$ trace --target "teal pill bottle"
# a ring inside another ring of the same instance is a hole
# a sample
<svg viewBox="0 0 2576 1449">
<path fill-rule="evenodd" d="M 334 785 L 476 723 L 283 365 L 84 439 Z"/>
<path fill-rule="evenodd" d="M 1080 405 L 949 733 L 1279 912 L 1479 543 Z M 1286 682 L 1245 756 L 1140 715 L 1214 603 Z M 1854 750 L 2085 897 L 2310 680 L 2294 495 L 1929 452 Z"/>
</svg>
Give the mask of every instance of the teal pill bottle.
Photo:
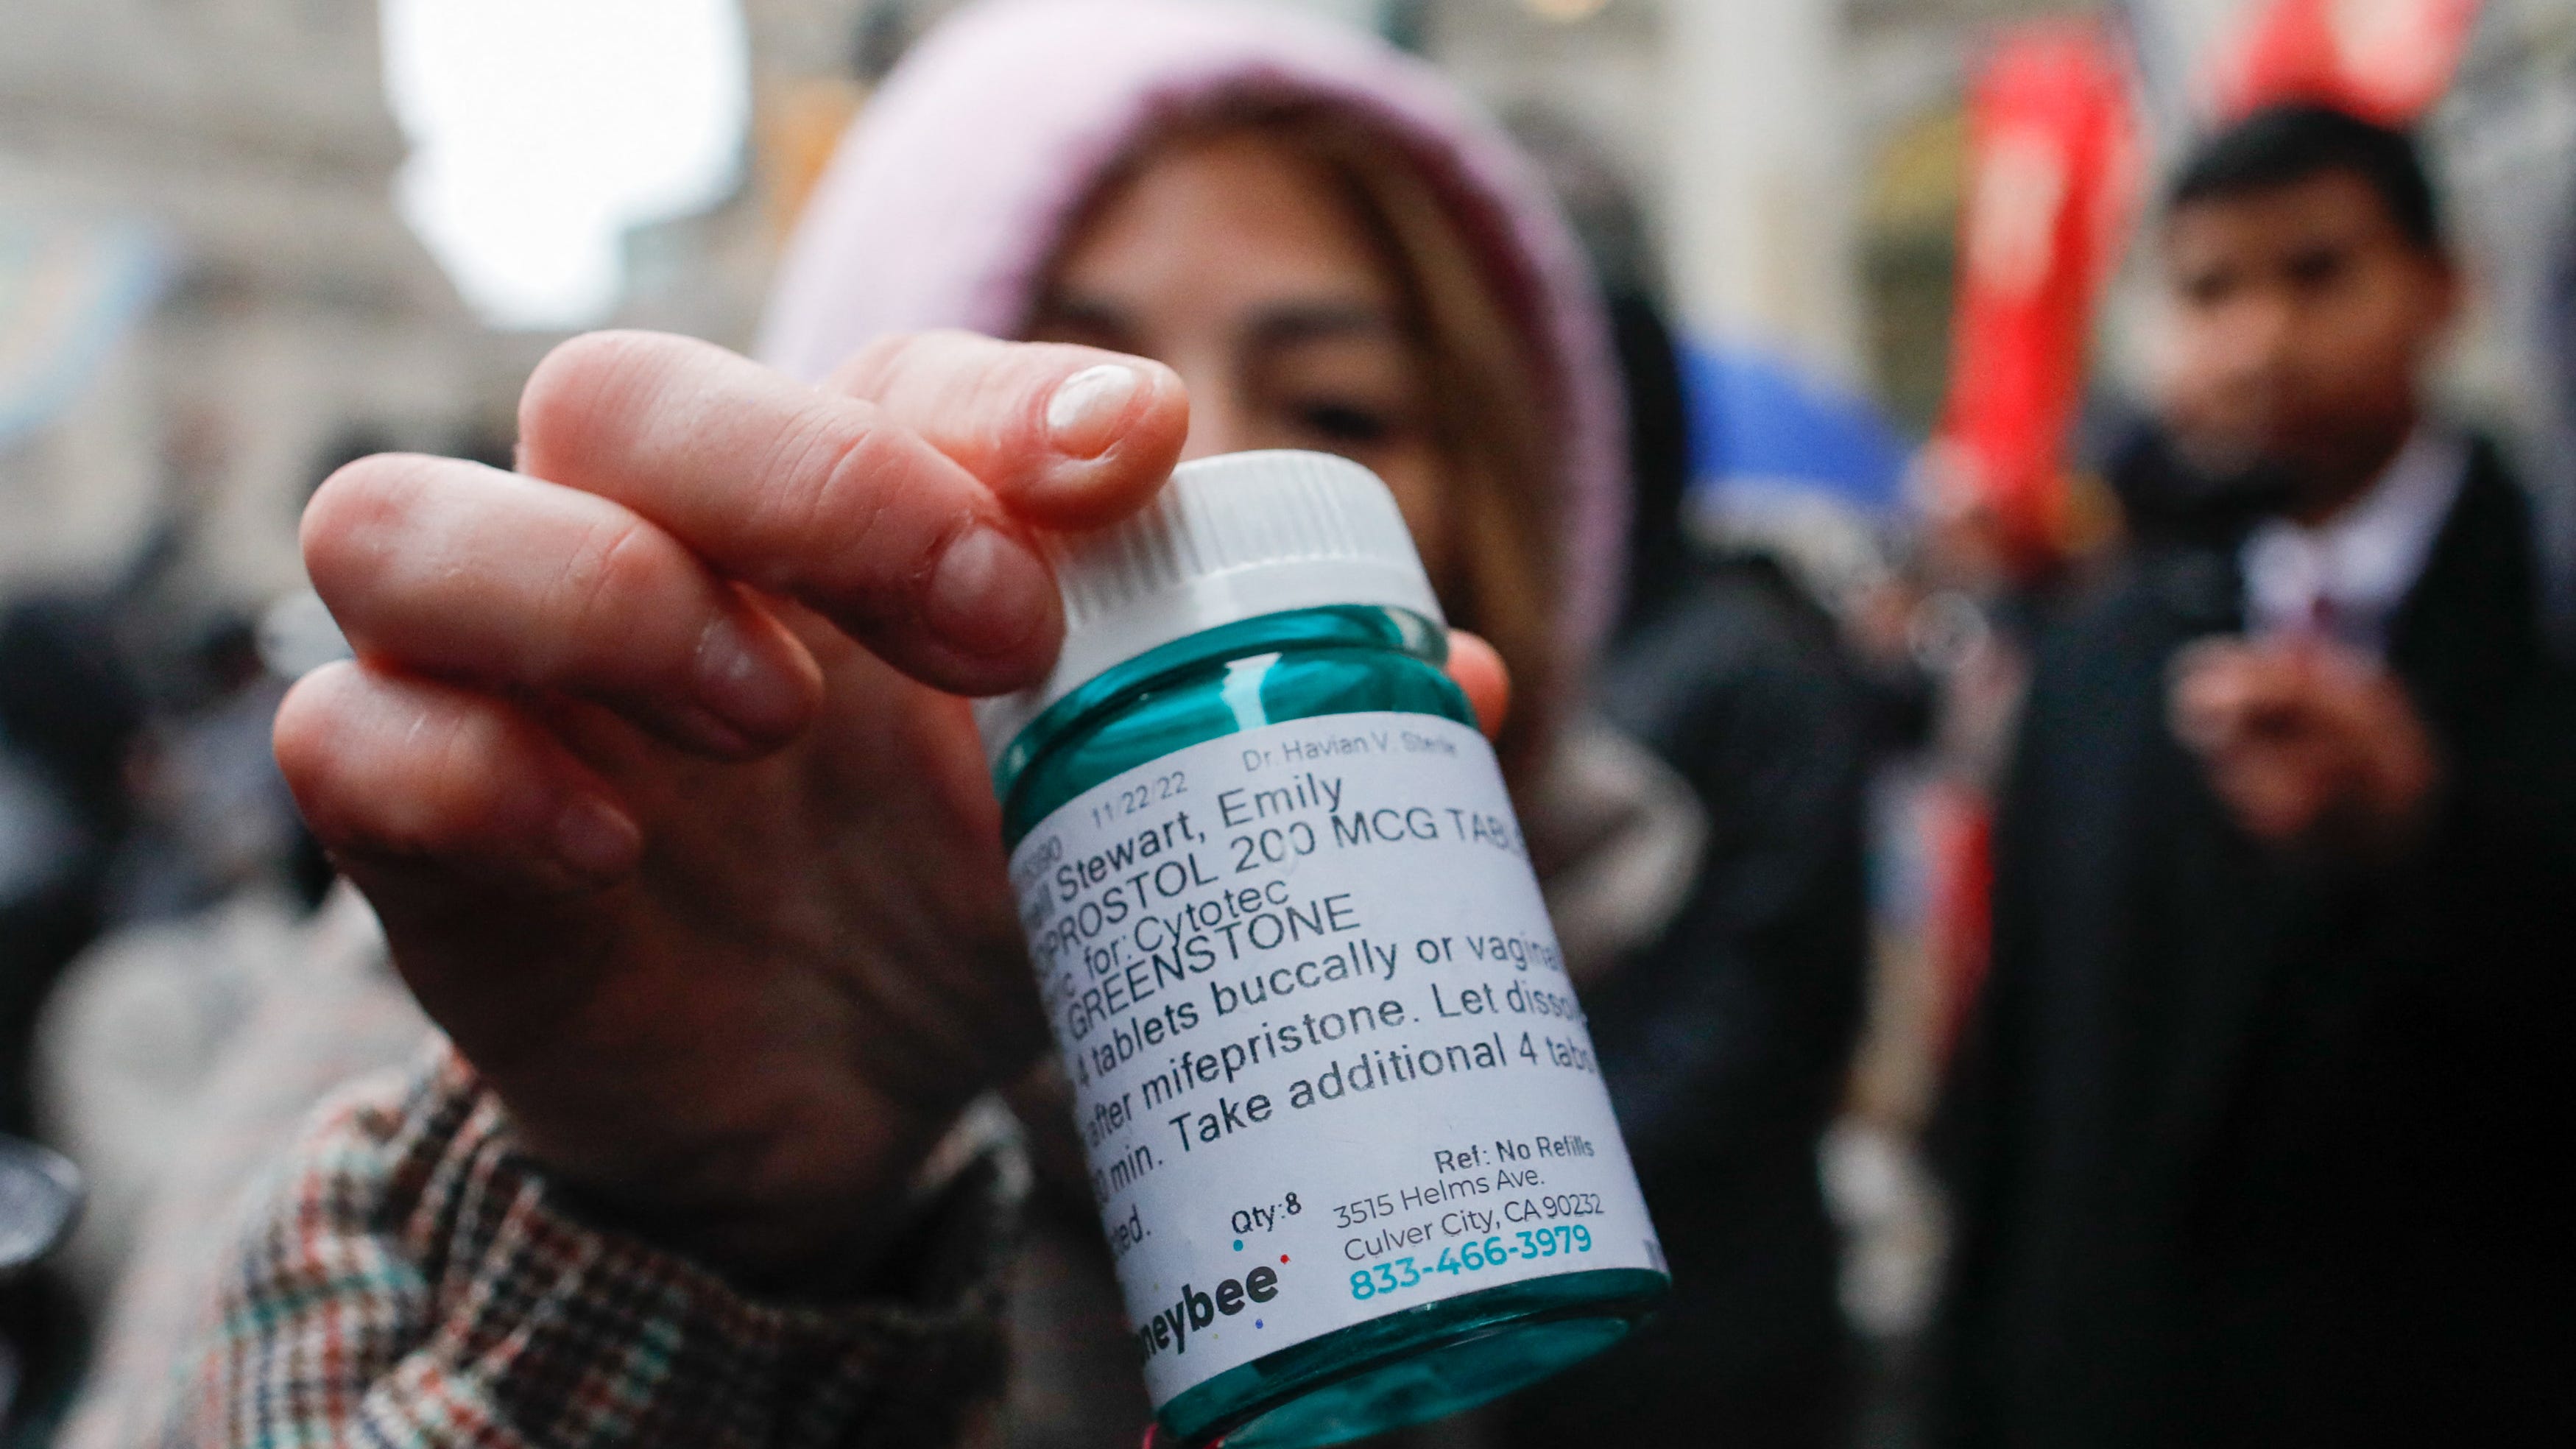
<svg viewBox="0 0 2576 1449">
<path fill-rule="evenodd" d="M 1620 1340 L 1670 1285 L 1494 754 L 1444 665 L 1447 628 L 1392 495 L 1365 467 L 1327 455 L 1273 450 L 1185 463 L 1147 509 L 1114 527 L 1047 540 L 1063 594 L 1067 639 L 1048 679 L 976 709 L 1003 812 L 1014 896 L 1073 1099 L 1090 1177 L 1163 1440 L 1250 1449 L 1329 1445 L 1459 1411 L 1531 1384 Z"/>
</svg>

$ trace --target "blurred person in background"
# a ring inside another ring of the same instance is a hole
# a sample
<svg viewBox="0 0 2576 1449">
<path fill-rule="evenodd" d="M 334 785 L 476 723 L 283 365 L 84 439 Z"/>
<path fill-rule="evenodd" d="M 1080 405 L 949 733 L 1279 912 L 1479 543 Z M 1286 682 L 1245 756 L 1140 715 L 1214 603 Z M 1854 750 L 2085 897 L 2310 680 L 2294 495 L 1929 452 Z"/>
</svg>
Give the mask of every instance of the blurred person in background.
<svg viewBox="0 0 2576 1449">
<path fill-rule="evenodd" d="M 292 872 L 318 864 L 269 748 L 270 721 L 287 681 L 263 668 L 249 624 L 171 584 L 191 544 L 187 515 L 175 511 L 157 522 L 132 560 L 104 585 L 22 598 L 0 620 L 0 1019 L 0 1131 L 32 1133 L 80 1162 L 83 1196 L 70 1246 L 0 1288 L 1 1334 L 44 1351 L 25 1356 L 18 1432 L 33 1433 L 70 1383 L 84 1326 L 118 1264 L 140 1191 L 187 1137 L 202 1083 L 193 1073 L 241 1013 L 245 973 L 276 961 L 311 899 L 288 899 Z M 0 1238 L 10 1235 L 9 1212 L 42 1205 L 0 1192 Z"/>
<path fill-rule="evenodd" d="M 59 594 L 24 598 L 0 608 L 0 1130 L 24 1134 L 32 1128 L 28 1099 L 29 1056 L 36 1013 L 55 977 L 104 924 L 110 868 L 134 815 L 127 782 L 130 754 L 147 721 L 147 703 L 115 640 L 112 607 L 103 599 Z"/>
<path fill-rule="evenodd" d="M 1030 529 L 1098 524 L 1141 505 L 1180 456 L 1284 445 L 1343 452 L 1389 481 L 1461 636 L 1453 668 L 1489 721 L 1517 688 L 1499 746 L 1575 972 L 1604 983 L 1687 918 L 1708 825 L 1689 789 L 1648 750 L 1579 712 L 1588 661 L 1615 614 L 1626 498 L 1613 353 L 1582 257 L 1525 161 L 1435 73 L 1368 40 L 1266 8 L 1151 0 L 981 6 L 931 37 L 886 85 L 821 186 L 775 298 L 765 368 L 679 338 L 600 336 L 559 350 L 527 388 L 518 477 L 457 461 L 383 457 L 341 472 L 306 516 L 307 565 L 363 660 L 308 675 L 281 711 L 277 748 L 308 818 L 381 918 L 390 960 L 446 1035 L 408 1076 L 344 1097 L 266 1187 L 237 1249 L 194 1279 L 195 1314 L 165 1280 L 129 1291 L 75 1445 L 369 1433 L 397 1442 L 944 1442 L 971 1429 L 1005 1358 L 999 1291 L 1015 1174 L 966 1106 L 1008 1081 L 1052 1180 L 1008 1336 L 1023 1369 L 1011 1433 L 1023 1443 L 1132 1443 L 1146 1405 L 1058 1097 L 1029 1067 L 1044 1042 L 1007 888 L 984 761 L 961 696 L 1015 687 L 1045 668 L 1060 625 Z M 251 1076 L 295 1054 L 268 1035 L 244 1040 Z M 1620 1390 L 1642 1400 L 1697 1388 L 1669 1370 Z"/>
<path fill-rule="evenodd" d="M 126 611 L 147 622 L 129 632 L 168 637 L 138 672 L 152 679 L 151 709 L 125 767 L 132 822 L 106 881 L 111 928 L 68 966 L 46 1002 L 35 1036 L 35 1117 L 46 1141 L 81 1163 L 89 1190 L 77 1231 L 53 1267 L 94 1315 L 129 1265 L 148 1208 L 174 1167 L 202 1154 L 202 1139 L 241 1135 L 209 1113 L 209 1086 L 250 1025 L 273 1016 L 276 998 L 324 999 L 332 988 L 309 975 L 316 911 L 333 878 L 316 840 L 304 829 L 274 758 L 270 735 L 277 704 L 302 670 L 347 653 L 317 601 L 297 594 L 252 618 L 203 605 L 170 581 L 202 557 L 201 533 L 181 510 L 161 521 L 126 587 Z M 337 467 L 387 448 L 381 431 L 360 426 L 335 439 L 318 455 L 306 494 Z M 342 1022 L 351 1049 L 327 1053 L 339 1074 L 399 1060 L 411 1041 L 369 1051 L 372 1034 Z M 489 459 L 483 438 L 458 435 L 459 455 Z M 189 1195 L 222 1197 L 223 1186 L 197 1179 Z M 307 1106 L 319 1083 L 285 1106 L 288 1120 Z"/>
<path fill-rule="evenodd" d="M 1749 1446 L 1840 1445 L 1851 1387 L 1851 1346 L 1836 1295 L 1838 1244 L 1818 1175 L 1818 1142 L 1839 1108 L 1862 1011 L 1867 955 L 1862 834 L 1872 717 L 1833 618 L 1778 554 L 1740 537 L 1721 549 L 1700 542 L 1689 519 L 1693 425 L 1673 336 L 1655 299 L 1657 269 L 1636 202 L 1608 160 L 1564 123 L 1524 114 L 1514 132 L 1544 168 L 1591 255 L 1608 307 L 1627 405 L 1631 506 L 1623 609 L 1588 691 L 1602 720 L 1684 781 L 1702 816 L 1682 903 L 1628 931 L 1638 942 L 1581 985 L 1596 1048 L 1680 1291 L 1629 1343 L 1489 1415 L 1497 1442 L 1543 1447 L 1578 1441 L 1686 1443 L 1721 1429 L 1728 1441 Z"/>
<path fill-rule="evenodd" d="M 113 641 L 112 610 L 100 597 L 66 592 L 27 596 L 0 604 L 0 1437 L 41 1416 L 66 1386 L 77 1363 L 78 1317 L 60 1284 L 30 1267 L 59 1233 L 59 1204 L 46 1199 L 18 1140 L 34 1130 L 30 1087 L 39 1007 L 64 966 L 97 934 L 105 918 L 109 871 L 132 816 L 125 783 L 128 752 L 145 722 L 145 701 Z"/>
<path fill-rule="evenodd" d="M 1958 1212 L 1941 1339 L 1937 1442 L 1968 1445 L 2568 1443 L 2576 1434 L 2576 1203 L 2558 1159 L 2576 1039 L 2568 950 L 2576 938 L 2576 703 L 2541 646 L 2529 513 L 2492 449 L 2427 415 L 2421 377 L 2452 323 L 2462 286 L 2412 139 L 2330 110 L 2296 104 L 2261 111 L 2202 144 L 2172 184 L 2158 242 L 2171 335 L 2160 401 L 2164 512 L 2118 580 L 2043 644 L 1999 818 L 1992 971 L 1955 1071 L 1941 1129 Z"/>
</svg>

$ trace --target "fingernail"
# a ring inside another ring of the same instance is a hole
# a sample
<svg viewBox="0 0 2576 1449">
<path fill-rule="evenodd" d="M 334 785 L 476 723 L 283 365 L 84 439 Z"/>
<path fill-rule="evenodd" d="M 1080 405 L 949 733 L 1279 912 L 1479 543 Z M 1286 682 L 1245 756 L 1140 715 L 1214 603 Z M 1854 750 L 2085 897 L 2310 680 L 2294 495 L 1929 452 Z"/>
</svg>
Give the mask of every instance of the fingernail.
<svg viewBox="0 0 2576 1449">
<path fill-rule="evenodd" d="M 778 739 L 790 734 L 802 723 L 809 700 L 805 681 L 776 661 L 774 649 L 755 638 L 756 624 L 738 614 L 726 613 L 711 622 L 701 636 L 694 661 L 696 696 L 717 717 L 754 739 Z"/>
<path fill-rule="evenodd" d="M 1059 385 L 1048 403 L 1046 419 L 1051 445 L 1067 456 L 1083 459 L 1099 458 L 1117 440 L 1142 380 L 1132 367 L 1103 363 L 1078 372 Z"/>
<path fill-rule="evenodd" d="M 976 526 L 951 543 L 938 564 L 924 602 L 925 623 L 951 647 L 974 656 L 998 656 L 1020 645 L 1043 621 L 1055 588 L 1050 572 L 1035 553 L 1013 536 L 990 526 Z"/>
<path fill-rule="evenodd" d="M 630 870 L 641 847 L 641 832 L 622 810 L 596 797 L 584 795 L 574 799 L 559 812 L 554 831 L 554 849 L 561 862 L 576 874 L 599 882 L 613 879 Z"/>
</svg>

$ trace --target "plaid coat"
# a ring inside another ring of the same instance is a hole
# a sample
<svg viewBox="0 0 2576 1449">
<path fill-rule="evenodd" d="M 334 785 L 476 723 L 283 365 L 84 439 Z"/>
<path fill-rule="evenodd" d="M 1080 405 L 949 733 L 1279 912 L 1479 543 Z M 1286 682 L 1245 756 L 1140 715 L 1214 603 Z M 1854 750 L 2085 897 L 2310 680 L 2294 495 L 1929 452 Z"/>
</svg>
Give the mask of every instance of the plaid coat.
<svg viewBox="0 0 2576 1449">
<path fill-rule="evenodd" d="M 571 1449 L 575 1446 L 936 1446 L 979 1439 L 1003 1377 L 999 1274 L 1024 1172 L 1007 1152 L 977 1153 L 947 1180 L 896 1261 L 905 1280 L 878 1299 L 843 1303 L 770 1303 L 745 1295 L 705 1268 L 585 1220 L 516 1148 L 498 1101 L 444 1044 L 409 1074 L 363 1083 L 334 1099 L 258 1192 L 212 1301 L 178 1345 L 160 1385 L 130 1385 L 107 1443 L 181 1446 L 384 1446 L 388 1449 Z"/>
</svg>

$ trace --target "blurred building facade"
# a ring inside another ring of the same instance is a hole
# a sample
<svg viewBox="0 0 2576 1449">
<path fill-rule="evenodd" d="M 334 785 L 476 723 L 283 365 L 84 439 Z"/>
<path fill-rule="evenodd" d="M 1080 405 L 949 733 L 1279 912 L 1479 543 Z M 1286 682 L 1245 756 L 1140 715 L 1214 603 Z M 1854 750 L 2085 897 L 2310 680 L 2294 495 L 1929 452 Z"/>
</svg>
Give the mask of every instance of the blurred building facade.
<svg viewBox="0 0 2576 1449">
<path fill-rule="evenodd" d="M 803 200 L 874 83 L 938 8 L 872 0 L 742 0 L 750 52 L 752 112 L 742 184 L 730 199 L 703 213 L 636 228 L 626 241 L 627 292 L 616 319 L 619 324 L 685 333 L 742 350 L 751 344 L 772 270 Z"/>
<path fill-rule="evenodd" d="M 374 0 L 13 0 L 0 63 L 0 495 L 15 525 L 0 537 L 0 587 L 115 571 L 155 529 L 181 529 L 207 595 L 245 603 L 296 583 L 292 518 L 323 467 L 364 444 L 464 450 L 506 442 L 515 384 L 551 338 L 482 328 L 402 223 L 390 198 L 406 144 L 385 106 Z M 1504 112 L 1542 109 L 1590 134 L 1630 175 L 1665 260 L 1671 303 L 1696 334 L 1762 346 L 1847 386 L 1899 383 L 1939 352 L 1938 299 L 1948 221 L 1939 197 L 1909 216 L 1917 249 L 1887 268 L 1872 166 L 1954 91 L 1979 26 L 2027 0 L 1287 0 L 1378 27 L 1419 48 Z M 954 0 L 746 0 L 755 112 L 743 189 L 709 213 L 638 229 L 628 241 L 629 297 L 616 320 L 745 344 L 792 208 L 873 75 Z M 46 394 L 40 414 L 9 422 L 9 388 Z M 150 297 L 120 312 L 103 272 Z M 42 315 L 69 294 L 94 316 Z"/>
<path fill-rule="evenodd" d="M 293 513 L 325 464 L 365 443 L 452 449 L 506 444 L 516 383 L 551 339 L 481 327 L 395 212 L 391 190 L 406 144 L 385 106 L 374 0 L 10 0 L 0 59 L 0 508 L 0 588 L 115 571 L 157 528 L 185 533 L 208 595 L 246 602 L 296 583 Z M 1757 348 L 1879 401 L 1911 431 L 1927 425 L 1943 384 L 1963 147 L 1961 82 L 1996 23 L 2047 11 L 2119 13 L 2155 56 L 2148 89 L 2179 105 L 2188 61 L 2225 31 L 2242 0 L 1279 0 L 1373 26 L 1426 53 L 1504 114 L 1544 112 L 1592 137 L 1634 184 L 1674 313 L 1699 339 Z M 616 320 L 745 345 L 793 208 L 876 74 L 957 0 L 746 0 L 754 110 L 742 188 L 708 213 L 640 228 L 628 240 L 629 295 Z M 2567 67 L 2549 70 L 2567 10 L 2546 0 L 2497 0 L 2450 130 L 2475 215 L 2564 206 L 2560 177 L 2533 178 L 2563 139 Z M 2528 308 L 2499 344 L 2472 350 L 2467 374 L 2480 391 L 2541 412 L 2527 358 L 2545 344 Z M 2502 290 L 2532 296 L 2550 263 L 2524 256 Z M 2136 350 L 2114 325 L 2111 351 Z"/>
<path fill-rule="evenodd" d="M 115 576 L 153 534 L 177 534 L 186 592 L 215 604 L 249 604 L 299 582 L 293 524 L 304 495 L 337 453 L 372 444 L 455 448 L 505 430 L 515 382 L 544 339 L 494 335 L 479 325 L 393 209 L 392 181 L 406 148 L 384 104 L 373 0 L 11 0 L 0 64 L 0 342 L 0 381 L 30 403 L 0 445 L 0 588 Z"/>
<path fill-rule="evenodd" d="M 302 582 L 293 539 L 301 501 L 332 464 L 375 447 L 505 455 L 518 385 L 555 336 L 490 330 L 473 315 L 395 209 L 394 184 L 408 145 L 385 102 L 377 0 L 10 0 L 0 52 L 0 518 L 0 595 L 123 579 L 147 551 L 176 565 L 157 583 L 187 612 L 249 608 Z M 778 195 L 799 191 L 858 102 L 869 27 L 864 0 L 747 0 L 758 119 L 747 186 L 706 215 L 641 229 L 630 242 L 630 297 L 617 320 L 746 343 L 786 217 Z"/>
</svg>

